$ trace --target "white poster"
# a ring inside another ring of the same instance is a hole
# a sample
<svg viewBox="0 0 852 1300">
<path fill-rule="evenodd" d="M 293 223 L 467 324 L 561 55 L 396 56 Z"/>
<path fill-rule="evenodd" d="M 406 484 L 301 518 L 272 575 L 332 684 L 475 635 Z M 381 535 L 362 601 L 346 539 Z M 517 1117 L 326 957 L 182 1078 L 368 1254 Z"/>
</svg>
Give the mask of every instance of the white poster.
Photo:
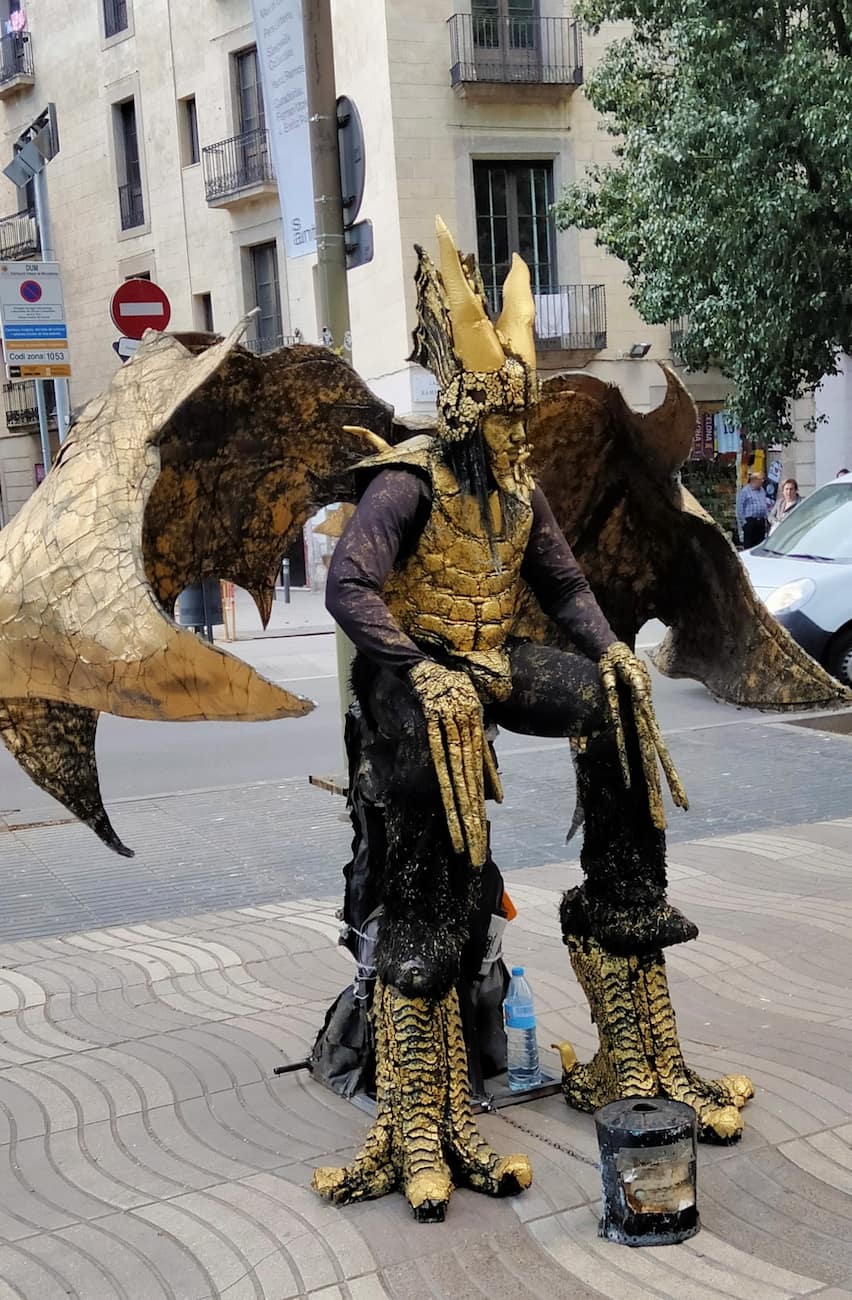
<svg viewBox="0 0 852 1300">
<path fill-rule="evenodd" d="M 272 159 L 276 175 L 284 223 L 286 254 L 295 259 L 316 252 L 316 237 L 310 147 L 301 0 L 251 0 Z"/>
</svg>

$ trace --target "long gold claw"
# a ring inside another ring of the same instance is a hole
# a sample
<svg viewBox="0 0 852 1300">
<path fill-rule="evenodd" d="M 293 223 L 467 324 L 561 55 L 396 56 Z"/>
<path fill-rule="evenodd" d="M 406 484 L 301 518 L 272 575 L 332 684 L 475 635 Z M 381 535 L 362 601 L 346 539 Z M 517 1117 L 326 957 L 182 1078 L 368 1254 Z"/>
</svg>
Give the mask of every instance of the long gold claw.
<svg viewBox="0 0 852 1300">
<path fill-rule="evenodd" d="M 686 793 L 662 736 L 653 708 L 650 677 L 646 667 L 624 643 L 617 642 L 607 648 L 599 663 L 600 675 L 615 736 L 626 787 L 631 786 L 618 690 L 619 679 L 629 688 L 643 770 L 648 792 L 649 804 L 653 824 L 659 829 L 665 829 L 666 823 L 658 765 L 658 760 L 663 769 L 674 803 L 684 809 L 689 806 Z"/>
<path fill-rule="evenodd" d="M 504 794 L 501 780 L 490 744 L 485 743 L 483 751 L 484 772 L 487 779 L 490 796 L 499 804 L 503 802 Z"/>
<path fill-rule="evenodd" d="M 454 852 L 461 854 L 466 851 L 474 868 L 483 866 L 487 852 L 484 771 L 486 745 L 484 740 L 482 710 L 475 688 L 466 674 L 448 669 L 432 661 L 422 661 L 411 670 L 409 676 L 426 718 L 428 741 Z"/>
</svg>

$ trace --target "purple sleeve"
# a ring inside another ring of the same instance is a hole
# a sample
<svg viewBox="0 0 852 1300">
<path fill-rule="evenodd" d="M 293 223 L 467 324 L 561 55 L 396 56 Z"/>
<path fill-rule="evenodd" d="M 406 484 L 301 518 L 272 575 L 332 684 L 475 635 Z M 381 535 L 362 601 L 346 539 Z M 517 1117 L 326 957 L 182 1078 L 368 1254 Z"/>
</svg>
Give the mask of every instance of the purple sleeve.
<svg viewBox="0 0 852 1300">
<path fill-rule="evenodd" d="M 403 673 L 427 657 L 404 632 L 389 611 L 381 593 L 397 559 L 412 549 L 428 517 L 432 497 L 427 483 L 415 471 L 388 469 L 381 472 L 371 481 L 343 535 L 338 542 L 329 569 L 326 590 L 326 606 L 334 619 L 358 649 L 376 663 L 398 673 Z"/>
<path fill-rule="evenodd" d="M 554 516 L 541 488 L 536 487 L 532 495 L 533 523 L 521 573 L 532 589 L 545 613 L 565 631 L 580 651 L 597 663 L 607 647 L 617 640 L 597 602 Z"/>
</svg>

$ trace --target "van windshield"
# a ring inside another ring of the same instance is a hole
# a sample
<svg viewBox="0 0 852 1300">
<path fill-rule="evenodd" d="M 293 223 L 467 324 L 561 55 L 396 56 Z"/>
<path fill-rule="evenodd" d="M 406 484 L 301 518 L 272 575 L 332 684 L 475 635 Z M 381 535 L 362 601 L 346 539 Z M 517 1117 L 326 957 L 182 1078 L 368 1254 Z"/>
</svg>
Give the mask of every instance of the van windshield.
<svg viewBox="0 0 852 1300">
<path fill-rule="evenodd" d="M 796 507 L 774 531 L 762 549 L 765 553 L 837 562 L 852 562 L 852 478 L 848 481 L 838 481 L 825 485 Z"/>
</svg>

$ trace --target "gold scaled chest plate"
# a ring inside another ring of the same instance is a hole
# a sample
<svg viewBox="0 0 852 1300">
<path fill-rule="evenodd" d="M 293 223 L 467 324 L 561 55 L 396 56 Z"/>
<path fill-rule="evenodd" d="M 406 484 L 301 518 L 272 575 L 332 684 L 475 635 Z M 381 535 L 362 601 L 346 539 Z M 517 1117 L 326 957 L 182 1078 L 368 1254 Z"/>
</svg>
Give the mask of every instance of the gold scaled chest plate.
<svg viewBox="0 0 852 1300">
<path fill-rule="evenodd" d="M 420 644 L 440 646 L 454 657 L 501 650 L 514 622 L 521 585 L 521 567 L 531 529 L 532 511 L 527 491 L 515 498 L 516 506 L 508 520 L 502 518 L 497 493 L 491 494 L 492 538 L 488 537 L 476 499 L 462 493 L 452 473 L 432 456 L 424 466 L 430 473 L 433 496 L 432 510 L 413 553 L 393 572 L 382 592 L 391 612 L 409 636 Z"/>
</svg>

